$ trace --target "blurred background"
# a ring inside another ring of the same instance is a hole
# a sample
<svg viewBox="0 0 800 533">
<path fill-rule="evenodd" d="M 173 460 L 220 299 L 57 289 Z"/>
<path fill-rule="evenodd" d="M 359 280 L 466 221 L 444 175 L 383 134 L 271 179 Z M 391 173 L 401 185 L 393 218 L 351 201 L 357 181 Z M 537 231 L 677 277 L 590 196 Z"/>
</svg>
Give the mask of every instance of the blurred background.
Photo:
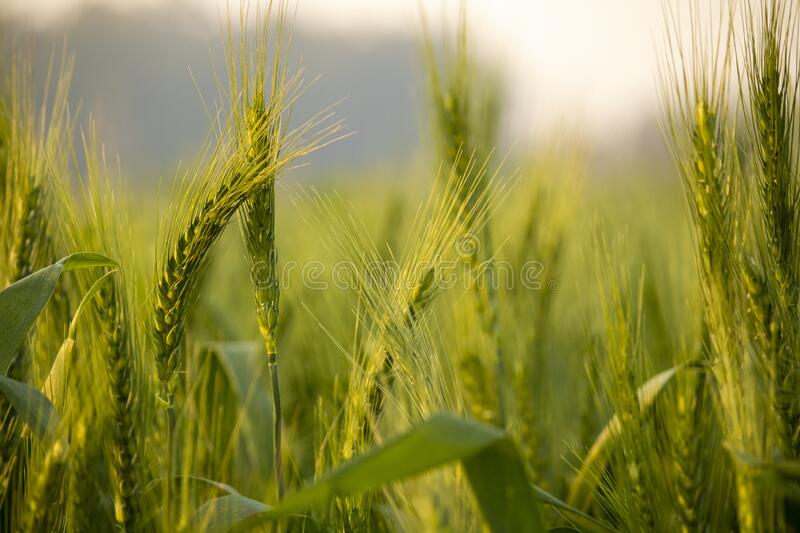
<svg viewBox="0 0 800 533">
<path fill-rule="evenodd" d="M 670 168 L 658 124 L 657 47 L 663 41 L 661 9 L 659 0 L 561 0 L 473 0 L 468 3 L 472 53 L 503 82 L 502 148 L 518 154 L 555 133 L 578 134 L 587 146 L 593 179 L 603 179 L 646 164 L 652 177 Z M 119 154 L 124 173 L 140 184 L 174 174 L 180 162 L 192 159 L 208 134 L 209 119 L 203 105 L 216 97 L 214 68 L 223 73 L 222 20 L 228 8 L 226 0 L 3 0 L 0 4 L 0 32 L 4 48 L 27 39 L 35 44 L 36 62 L 45 65 L 64 43 L 77 56 L 72 95 L 84 118 L 91 114 L 110 153 Z M 452 32 L 457 22 L 457 0 L 337 0 L 301 0 L 298 4 L 293 50 L 307 80 L 320 78 L 301 98 L 298 115 L 302 117 L 343 99 L 335 109 L 354 135 L 315 155 L 306 173 L 313 178 L 369 173 L 376 168 L 394 168 L 425 157 L 429 131 L 421 43 L 421 11 L 425 12 L 433 33 Z"/>
</svg>

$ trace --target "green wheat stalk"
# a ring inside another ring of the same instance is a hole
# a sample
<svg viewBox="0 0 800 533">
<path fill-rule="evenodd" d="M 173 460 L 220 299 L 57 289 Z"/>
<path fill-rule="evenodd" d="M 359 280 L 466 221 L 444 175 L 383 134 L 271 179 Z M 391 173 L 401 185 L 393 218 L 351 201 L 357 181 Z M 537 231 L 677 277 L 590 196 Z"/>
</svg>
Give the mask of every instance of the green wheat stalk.
<svg viewBox="0 0 800 533">
<path fill-rule="evenodd" d="M 800 391 L 795 353 L 798 345 L 798 272 L 800 218 L 798 214 L 797 153 L 795 112 L 799 86 L 796 75 L 792 70 L 792 52 L 796 51 L 798 35 L 797 14 L 788 1 L 773 0 L 757 4 L 748 1 L 742 8 L 748 38 L 743 47 L 743 72 L 749 97 L 744 107 L 753 148 L 756 183 L 761 214 L 760 227 L 756 228 L 760 258 L 765 275 L 749 272 L 750 299 L 758 344 L 767 355 L 766 367 L 769 375 L 772 419 L 777 439 L 785 456 L 796 457 L 800 451 L 797 429 L 800 413 L 793 400 Z"/>
<path fill-rule="evenodd" d="M 718 385 L 719 410 L 726 441 L 729 445 L 758 457 L 767 457 L 771 446 L 762 391 L 765 379 L 762 363 L 754 352 L 759 345 L 742 325 L 751 316 L 746 305 L 754 293 L 751 281 L 749 263 L 742 258 L 750 205 L 747 188 L 741 186 L 743 172 L 729 119 L 727 88 L 733 44 L 732 13 L 723 13 L 723 19 L 716 31 L 703 32 L 699 5 L 692 4 L 692 42 L 688 51 L 681 43 L 675 13 L 665 10 L 672 32 L 669 38 L 663 91 L 667 112 L 666 123 L 676 161 L 682 174 L 697 238 L 697 259 L 701 276 L 706 319 L 713 349 L 712 366 Z M 759 483 L 747 465 L 736 462 L 736 486 L 739 526 L 743 532 L 769 529 L 779 522 L 774 491 Z"/>
<path fill-rule="evenodd" d="M 241 105 L 236 114 L 236 123 L 249 164 L 256 166 L 261 164 L 274 165 L 280 158 L 280 151 L 285 133 L 285 123 L 290 119 L 293 94 L 300 82 L 298 77 L 289 75 L 286 55 L 288 51 L 287 3 L 281 3 L 277 9 L 275 26 L 271 29 L 268 17 L 263 27 L 257 28 L 252 61 L 245 52 L 248 48 L 247 35 L 241 35 L 239 62 L 237 66 L 235 50 L 229 48 L 230 94 L 241 94 Z M 239 213 L 240 228 L 247 252 L 253 279 L 258 325 L 265 344 L 273 396 L 273 446 L 275 477 L 278 499 L 282 498 L 285 491 L 282 451 L 282 422 L 281 399 L 278 378 L 278 324 L 280 291 L 277 267 L 277 251 L 275 239 L 275 184 L 278 174 L 274 171 L 261 190 L 255 192 L 244 204 Z M 269 67 L 267 56 L 270 43 L 274 44 L 273 59 L 269 74 L 265 71 Z M 238 65 L 239 70 L 238 83 L 236 69 Z"/>
</svg>

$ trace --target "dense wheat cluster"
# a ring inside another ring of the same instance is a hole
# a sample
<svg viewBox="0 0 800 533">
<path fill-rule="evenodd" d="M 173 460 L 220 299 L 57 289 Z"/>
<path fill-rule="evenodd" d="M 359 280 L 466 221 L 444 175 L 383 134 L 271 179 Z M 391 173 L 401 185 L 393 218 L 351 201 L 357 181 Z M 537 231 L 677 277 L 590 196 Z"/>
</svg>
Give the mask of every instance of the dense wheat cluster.
<svg viewBox="0 0 800 533">
<path fill-rule="evenodd" d="M 289 185 L 281 178 L 304 164 L 307 156 L 351 135 L 332 107 L 305 118 L 292 111 L 306 86 L 303 71 L 290 60 L 294 2 L 242 5 L 241 18 L 224 22 L 227 64 L 214 101 L 207 146 L 159 195 L 131 206 L 135 193 L 88 123 L 68 106 L 73 59 L 55 55 L 48 73 L 34 73 L 29 50 L 19 45 L 1 61 L 0 134 L 0 532 L 397 531 L 788 532 L 800 530 L 800 179 L 797 105 L 800 100 L 800 9 L 793 0 L 663 3 L 667 41 L 658 45 L 663 134 L 675 163 L 672 181 L 595 182 L 584 145 L 574 137 L 508 152 L 499 149 L 503 82 L 475 58 L 464 5 L 451 37 L 435 37 L 422 16 L 420 62 L 426 73 L 432 155 L 425 172 L 398 180 Z"/>
</svg>

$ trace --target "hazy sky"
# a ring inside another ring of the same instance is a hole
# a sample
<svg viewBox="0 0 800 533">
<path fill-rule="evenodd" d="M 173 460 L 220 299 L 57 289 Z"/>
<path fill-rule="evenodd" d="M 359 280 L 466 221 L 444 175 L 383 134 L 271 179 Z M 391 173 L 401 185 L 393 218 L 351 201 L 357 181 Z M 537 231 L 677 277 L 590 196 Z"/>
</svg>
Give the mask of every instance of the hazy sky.
<svg viewBox="0 0 800 533">
<path fill-rule="evenodd" d="M 504 67 L 511 98 L 510 126 L 517 136 L 523 137 L 552 126 L 568 115 L 571 126 L 581 126 L 595 139 L 603 140 L 634 131 L 644 120 L 657 112 L 655 44 L 662 41 L 661 0 L 468 0 L 475 51 Z M 375 32 L 416 36 L 419 26 L 419 7 L 423 6 L 434 20 L 443 13 L 453 13 L 458 0 L 299 0 L 298 25 L 317 32 L 344 32 L 351 36 L 367 35 Z M 225 8 L 225 0 L 41 0 L 1 0 L 0 8 L 25 17 L 32 26 L 43 25 L 69 15 L 84 3 L 111 5 L 121 10 L 151 8 L 169 2 L 205 12 L 213 23 Z"/>
</svg>

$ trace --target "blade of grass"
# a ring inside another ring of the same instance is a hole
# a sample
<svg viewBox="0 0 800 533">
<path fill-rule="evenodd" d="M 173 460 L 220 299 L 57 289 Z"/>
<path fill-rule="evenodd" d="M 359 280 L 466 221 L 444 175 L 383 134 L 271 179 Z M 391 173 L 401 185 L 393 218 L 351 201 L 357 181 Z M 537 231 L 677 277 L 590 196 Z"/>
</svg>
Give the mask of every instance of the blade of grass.
<svg viewBox="0 0 800 533">
<path fill-rule="evenodd" d="M 606 533 L 618 531 L 611 526 L 569 505 L 536 485 L 532 485 L 534 491 L 539 501 L 543 503 L 551 506 L 561 513 L 568 515 L 570 521 L 582 528 L 586 532 Z M 553 531 L 552 528 L 547 531 Z"/>
</svg>

